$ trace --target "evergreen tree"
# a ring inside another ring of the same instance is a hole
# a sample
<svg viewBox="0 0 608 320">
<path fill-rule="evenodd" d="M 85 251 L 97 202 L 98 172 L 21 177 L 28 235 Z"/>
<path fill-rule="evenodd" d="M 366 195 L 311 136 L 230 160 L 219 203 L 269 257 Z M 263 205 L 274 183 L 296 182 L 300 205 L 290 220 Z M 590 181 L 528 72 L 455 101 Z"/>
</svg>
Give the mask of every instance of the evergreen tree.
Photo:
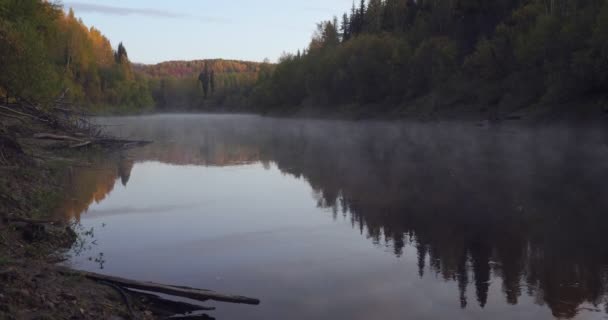
<svg viewBox="0 0 608 320">
<path fill-rule="evenodd" d="M 359 26 L 359 22 L 358 11 L 356 7 L 354 2 L 353 2 L 351 10 L 349 27 L 349 36 L 351 37 L 360 33 Z"/>
<path fill-rule="evenodd" d="M 125 47 L 124 46 L 122 42 L 120 42 L 117 49 L 115 53 L 115 60 L 117 64 L 125 64 L 129 63 L 128 55 Z"/>
<path fill-rule="evenodd" d="M 341 27 L 340 28 L 341 34 L 341 38 L 342 42 L 345 42 L 349 40 L 350 38 L 350 31 L 351 29 L 348 16 L 345 12 L 342 17 Z"/>
<path fill-rule="evenodd" d="M 366 9 L 366 5 L 365 0 L 361 0 L 358 14 L 358 32 L 360 33 L 364 32 L 366 28 L 365 23 L 366 25 L 365 16 L 367 11 Z"/>
<path fill-rule="evenodd" d="M 383 5 L 382 0 L 369 0 L 369 4 L 368 4 L 366 12 L 364 15 L 365 27 L 365 31 L 371 33 L 380 33 L 382 25 Z"/>
</svg>

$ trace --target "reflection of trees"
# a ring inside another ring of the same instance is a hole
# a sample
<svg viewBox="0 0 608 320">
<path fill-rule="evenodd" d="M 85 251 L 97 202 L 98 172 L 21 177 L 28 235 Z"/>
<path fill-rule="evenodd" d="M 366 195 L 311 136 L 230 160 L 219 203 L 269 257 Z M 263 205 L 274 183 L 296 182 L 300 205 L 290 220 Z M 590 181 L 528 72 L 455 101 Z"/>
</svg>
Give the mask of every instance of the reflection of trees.
<svg viewBox="0 0 608 320">
<path fill-rule="evenodd" d="M 515 305 L 523 293 L 533 296 L 539 304 L 546 304 L 557 317 L 574 318 L 582 303 L 601 304 L 607 295 L 608 273 L 608 246 L 604 240 L 608 227 L 608 161 L 607 135 L 600 129 L 537 128 L 487 129 L 449 124 L 423 125 L 352 124 L 336 122 L 283 120 L 278 121 L 255 117 L 238 119 L 212 117 L 191 119 L 174 119 L 172 127 L 164 126 L 165 117 L 129 122 L 130 134 L 166 143 L 177 140 L 180 147 L 144 151 L 134 157 L 183 164 L 226 165 L 256 161 L 275 162 L 283 172 L 306 179 L 316 193 L 318 205 L 332 209 L 334 217 L 347 216 L 353 225 L 373 241 L 390 243 L 396 256 L 403 255 L 405 246 L 416 247 L 420 276 L 431 271 L 445 280 L 458 282 L 460 301 L 463 308 L 473 300 L 466 296 L 474 292 L 478 305 L 486 306 L 490 286 L 499 281 L 507 302 Z"/>
<path fill-rule="evenodd" d="M 67 190 L 65 191 L 66 197 L 58 211 L 66 220 L 79 220 L 81 215 L 88 210 L 91 204 L 103 201 L 114 188 L 117 179 L 120 179 L 123 185 L 126 186 L 129 180 L 133 166 L 133 161 L 125 158 L 116 156 L 110 159 L 104 159 L 104 162 L 98 166 L 74 168 L 67 177 Z"/>
<path fill-rule="evenodd" d="M 500 277 L 507 303 L 516 304 L 524 286 L 541 303 L 546 303 L 557 317 L 574 318 L 581 303 L 601 304 L 606 294 L 608 250 L 604 240 L 608 225 L 608 198 L 603 196 L 608 190 L 607 150 L 595 142 L 597 133 L 592 130 L 524 129 L 519 134 L 453 127 L 433 130 L 415 128 L 397 130 L 393 128 L 379 129 L 363 135 L 356 129 L 348 133 L 353 141 L 336 145 L 323 139 L 299 141 L 296 134 L 285 137 L 285 145 L 272 145 L 272 157 L 284 171 L 306 178 L 320 196 L 319 204 L 329 207 L 339 206 L 348 208 L 354 224 L 365 226 L 368 237 L 377 242 L 384 240 L 392 243 L 396 255 L 402 255 L 404 246 L 409 244 L 417 248 L 420 274 L 428 269 L 446 279 L 458 281 L 462 306 L 467 306 L 466 287 L 472 284 L 479 305 L 483 307 L 487 302 L 489 287 L 493 277 Z M 335 138 L 330 128 L 317 128 L 315 135 Z M 292 147 L 305 145 L 300 152 L 293 152 Z M 297 153 L 301 156 L 297 160 L 292 155 Z M 326 136 L 318 130 L 326 130 Z"/>
</svg>

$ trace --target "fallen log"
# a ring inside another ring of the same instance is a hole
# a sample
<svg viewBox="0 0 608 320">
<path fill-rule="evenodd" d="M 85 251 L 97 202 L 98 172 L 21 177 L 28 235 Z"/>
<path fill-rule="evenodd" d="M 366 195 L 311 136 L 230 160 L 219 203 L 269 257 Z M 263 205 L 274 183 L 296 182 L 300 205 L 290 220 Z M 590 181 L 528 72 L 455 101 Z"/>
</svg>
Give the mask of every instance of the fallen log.
<svg viewBox="0 0 608 320">
<path fill-rule="evenodd" d="M 260 300 L 253 298 L 235 295 L 224 294 L 208 290 L 187 287 L 166 285 L 149 282 L 144 282 L 117 277 L 104 275 L 83 271 L 79 271 L 68 269 L 60 270 L 61 274 L 74 275 L 79 275 L 92 280 L 109 282 L 122 287 L 175 296 L 193 299 L 193 300 L 204 301 L 210 300 L 222 302 L 256 305 L 260 304 Z"/>
</svg>

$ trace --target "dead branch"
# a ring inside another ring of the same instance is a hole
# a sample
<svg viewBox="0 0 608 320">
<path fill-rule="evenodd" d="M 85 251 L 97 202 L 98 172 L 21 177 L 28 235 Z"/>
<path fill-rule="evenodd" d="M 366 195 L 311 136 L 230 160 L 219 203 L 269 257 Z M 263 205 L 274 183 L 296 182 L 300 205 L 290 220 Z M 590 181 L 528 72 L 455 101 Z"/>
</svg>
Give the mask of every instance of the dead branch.
<svg viewBox="0 0 608 320">
<path fill-rule="evenodd" d="M 69 269 L 65 269 L 59 272 L 64 274 L 79 275 L 97 281 L 104 281 L 128 288 L 147 291 L 156 293 L 160 293 L 202 301 L 212 300 L 216 301 L 234 303 L 257 305 L 261 302 L 257 299 L 241 296 L 218 293 L 213 291 L 187 287 L 180 287 L 149 282 L 144 282 L 116 277 L 104 275 L 83 271 L 77 271 Z"/>
<path fill-rule="evenodd" d="M 14 109 L 3 106 L 0 105 L 0 109 L 2 109 L 19 115 L 24 116 L 38 120 L 44 120 L 35 116 L 25 113 L 20 112 L 15 110 Z"/>
<path fill-rule="evenodd" d="M 93 143 L 90 141 L 86 141 L 84 142 L 73 145 L 72 144 L 69 148 L 75 149 L 85 147 L 90 145 Z"/>
<path fill-rule="evenodd" d="M 42 220 L 25 218 L 19 217 L 9 216 L 4 218 L 5 221 L 11 223 L 23 223 L 35 225 L 44 225 L 49 224 L 53 225 L 62 223 L 61 221 L 53 220 Z"/>
<path fill-rule="evenodd" d="M 40 133 L 34 135 L 34 138 L 38 139 L 55 140 L 65 140 L 79 142 L 81 143 L 85 141 L 84 140 L 77 138 L 69 136 L 62 135 L 58 135 L 47 133 Z"/>
<path fill-rule="evenodd" d="M 3 117 L 19 120 L 20 122 L 25 123 L 26 121 L 26 120 L 18 116 L 11 115 L 4 113 L 0 112 L 0 116 Z"/>
</svg>

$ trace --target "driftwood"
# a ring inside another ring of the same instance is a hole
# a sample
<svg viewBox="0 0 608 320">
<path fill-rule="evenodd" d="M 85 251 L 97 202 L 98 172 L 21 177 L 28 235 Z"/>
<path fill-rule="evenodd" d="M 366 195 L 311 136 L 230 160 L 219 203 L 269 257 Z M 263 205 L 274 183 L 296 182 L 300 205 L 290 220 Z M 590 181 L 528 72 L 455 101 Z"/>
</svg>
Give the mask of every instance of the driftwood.
<svg viewBox="0 0 608 320">
<path fill-rule="evenodd" d="M 116 277 L 104 275 L 83 271 L 77 271 L 69 269 L 66 269 L 60 272 L 64 274 L 78 275 L 97 281 L 102 281 L 115 284 L 122 287 L 175 296 L 193 299 L 193 300 L 204 301 L 210 300 L 224 302 L 257 305 L 261 302 L 258 299 L 235 295 L 224 294 L 212 291 L 187 287 L 175 286 L 154 283 L 152 282 L 144 282 Z"/>
<path fill-rule="evenodd" d="M 35 136 L 33 137 L 37 139 L 52 140 L 58 140 L 63 141 L 68 140 L 66 141 L 84 142 L 84 140 L 77 138 L 69 136 L 52 134 L 48 133 L 41 133 L 33 135 Z"/>
<path fill-rule="evenodd" d="M 151 141 L 137 140 L 128 140 L 108 138 L 100 138 L 89 140 L 84 139 L 71 136 L 53 134 L 51 133 L 40 133 L 33 136 L 35 139 L 52 140 L 65 141 L 69 141 L 76 142 L 76 144 L 66 146 L 72 148 L 80 148 L 95 144 L 100 145 L 106 147 L 119 147 L 125 149 L 135 147 L 143 146 L 152 143 Z"/>
<path fill-rule="evenodd" d="M 0 109 L 1 109 L 12 112 L 12 113 L 17 114 L 23 116 L 29 117 L 38 120 L 43 120 L 39 118 L 30 114 L 20 112 L 8 107 L 2 106 L 0 104 Z"/>
<path fill-rule="evenodd" d="M 18 116 L 11 115 L 4 113 L 0 112 L 0 117 L 4 117 L 18 120 L 23 123 L 27 122 L 26 121 L 25 119 Z"/>
<path fill-rule="evenodd" d="M 90 141 L 87 141 L 73 145 L 72 145 L 69 147 L 73 149 L 85 147 L 90 145 L 93 143 Z"/>
</svg>

